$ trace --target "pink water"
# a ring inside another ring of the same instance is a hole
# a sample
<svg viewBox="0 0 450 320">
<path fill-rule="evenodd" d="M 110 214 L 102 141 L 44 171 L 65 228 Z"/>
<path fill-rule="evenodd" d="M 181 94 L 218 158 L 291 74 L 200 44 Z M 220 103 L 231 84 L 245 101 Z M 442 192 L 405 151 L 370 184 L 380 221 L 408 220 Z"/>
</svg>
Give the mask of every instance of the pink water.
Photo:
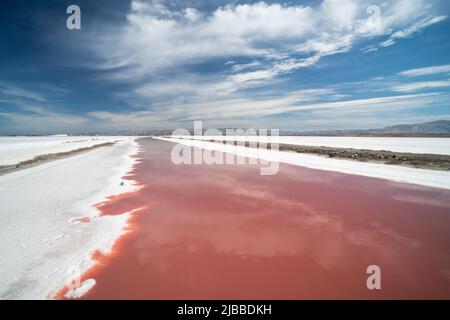
<svg viewBox="0 0 450 320">
<path fill-rule="evenodd" d="M 96 279 L 97 285 L 83 298 L 92 299 L 294 299 L 317 298 L 328 299 L 363 298 L 450 298 L 450 191 L 389 182 L 382 180 L 309 169 L 282 164 L 276 176 L 261 176 L 257 165 L 209 165 L 175 166 L 170 159 L 171 143 L 149 139 L 140 139 L 144 150 L 139 156 L 143 159 L 129 176 L 145 186 L 139 191 L 114 198 L 100 206 L 103 214 L 117 214 L 143 207 L 129 221 L 129 232 L 119 240 L 110 256 L 95 255 L 99 264 L 82 277 Z M 366 267 L 374 264 L 381 267 L 382 290 L 369 291 L 366 286 Z"/>
</svg>

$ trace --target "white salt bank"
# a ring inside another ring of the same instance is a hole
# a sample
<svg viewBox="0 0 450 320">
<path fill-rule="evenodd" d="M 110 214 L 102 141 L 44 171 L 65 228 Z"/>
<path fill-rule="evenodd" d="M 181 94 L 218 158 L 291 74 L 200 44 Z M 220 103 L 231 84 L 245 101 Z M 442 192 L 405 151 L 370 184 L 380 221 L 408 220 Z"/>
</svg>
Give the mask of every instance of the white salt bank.
<svg viewBox="0 0 450 320">
<path fill-rule="evenodd" d="M 345 148 L 362 149 L 384 151 L 402 152 L 409 153 L 434 154 L 450 155 L 450 138 L 420 138 L 398 137 L 341 137 L 295 136 L 280 136 L 277 141 L 281 144 L 286 144 L 321 147 L 320 146 L 340 148 Z M 270 142 L 270 137 L 264 136 L 172 136 L 175 138 L 187 138 L 199 140 L 246 141 Z"/>
<path fill-rule="evenodd" d="M 278 162 L 307 167 L 313 169 L 318 169 L 377 178 L 438 188 L 450 189 L 450 172 L 446 171 L 429 170 L 393 165 L 381 164 L 340 159 L 328 158 L 316 155 L 308 154 L 251 148 L 204 141 L 173 138 L 157 138 L 159 139 L 194 147 L 210 150 L 216 150 L 231 153 L 240 156 L 254 158 L 259 158 L 268 161 Z"/>
<path fill-rule="evenodd" d="M 134 190 L 137 186 L 131 181 L 121 179 L 125 174 L 130 171 L 136 160 L 130 157 L 138 152 L 138 145 L 134 138 L 124 138 L 118 143 L 64 159 L 58 160 L 0 176 L 0 299 L 43 299 L 50 298 L 59 290 L 94 264 L 91 255 L 97 250 L 108 252 L 116 240 L 124 231 L 130 213 L 114 216 L 99 216 L 97 211 L 91 205 L 104 201 L 106 197 Z M 78 295 L 89 289 L 94 283 L 90 281 L 73 293 Z M 87 223 L 81 218 L 89 218 Z"/>
</svg>

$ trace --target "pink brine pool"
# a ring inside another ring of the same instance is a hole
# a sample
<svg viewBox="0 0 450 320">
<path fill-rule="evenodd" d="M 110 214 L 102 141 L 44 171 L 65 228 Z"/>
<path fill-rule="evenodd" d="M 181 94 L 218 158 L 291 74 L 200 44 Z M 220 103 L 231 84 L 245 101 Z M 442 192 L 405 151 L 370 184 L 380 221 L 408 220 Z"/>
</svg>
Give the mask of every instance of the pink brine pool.
<svg viewBox="0 0 450 320">
<path fill-rule="evenodd" d="M 89 299 L 250 299 L 443 298 L 450 298 L 450 192 L 382 180 L 309 169 L 281 164 L 279 173 L 274 176 L 261 176 L 257 165 L 174 165 L 169 158 L 173 143 L 146 138 L 139 140 L 144 150 L 138 155 L 143 159 L 129 176 L 144 186 L 139 191 L 114 198 L 99 207 L 104 215 L 118 214 L 140 208 L 129 221 L 129 232 L 119 239 L 110 256 L 95 254 L 98 264 L 84 275 L 84 279 L 94 278 L 98 284 L 83 297 Z M 368 290 L 366 269 L 370 265 L 378 265 L 381 269 L 381 290 Z"/>
</svg>

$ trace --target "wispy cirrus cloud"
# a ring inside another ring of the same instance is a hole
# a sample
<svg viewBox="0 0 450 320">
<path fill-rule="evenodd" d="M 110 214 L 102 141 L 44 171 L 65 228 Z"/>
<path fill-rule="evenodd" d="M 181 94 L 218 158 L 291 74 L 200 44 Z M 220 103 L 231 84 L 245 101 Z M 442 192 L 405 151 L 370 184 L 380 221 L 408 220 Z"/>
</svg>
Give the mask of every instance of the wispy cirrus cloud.
<svg viewBox="0 0 450 320">
<path fill-rule="evenodd" d="M 7 101 L 7 103 L 15 107 L 15 111 L 2 111 L 0 107 L 0 120 L 4 119 L 6 122 L 0 130 L 0 134 L 6 131 L 17 134 L 30 133 L 40 134 L 74 132 L 81 132 L 89 128 L 91 122 L 85 115 L 76 115 L 72 113 L 59 111 L 52 111 L 45 107 L 22 99 Z"/>
<path fill-rule="evenodd" d="M 416 82 L 401 84 L 392 87 L 391 89 L 392 91 L 401 92 L 410 92 L 427 89 L 442 88 L 446 88 L 450 87 L 450 80 L 448 81 L 432 81 Z"/>
<path fill-rule="evenodd" d="M 448 96 L 442 93 L 427 93 L 378 97 L 374 98 L 319 102 L 318 101 L 327 97 L 331 98 L 334 94 L 332 90 L 313 89 L 306 91 L 271 99 L 227 99 L 218 101 L 214 108 L 208 110 L 204 104 L 190 104 L 174 105 L 167 109 L 120 113 L 104 112 L 93 112 L 88 116 L 110 122 L 115 125 L 132 124 L 136 128 L 143 128 L 152 123 L 161 123 L 183 126 L 190 126 L 194 120 L 204 120 L 208 126 L 217 125 L 233 126 L 237 124 L 246 127 L 286 127 L 294 124 L 296 120 L 298 125 L 306 125 L 305 121 L 315 119 L 310 123 L 329 122 L 328 126 L 339 121 L 343 123 L 354 121 L 359 117 L 372 117 L 372 122 L 381 126 L 387 121 L 385 112 L 402 111 L 406 112 L 419 108 L 425 108 L 448 99 Z M 279 116 L 284 117 L 281 123 L 273 119 Z M 392 122 L 398 121 L 398 119 L 392 119 Z"/>
<path fill-rule="evenodd" d="M 26 88 L 4 81 L 0 81 L 0 94 L 7 98 L 14 99 L 18 98 L 31 100 L 39 102 L 44 102 L 48 100 L 38 91 Z"/>
<path fill-rule="evenodd" d="M 450 65 L 440 65 L 436 66 L 433 66 L 421 68 L 412 69 L 401 72 L 400 75 L 408 77 L 413 77 L 431 75 L 441 74 L 450 73 Z"/>
<path fill-rule="evenodd" d="M 427 17 L 415 23 L 411 26 L 405 29 L 400 30 L 395 32 L 390 35 L 388 39 L 380 43 L 379 42 L 379 47 L 386 47 L 394 45 L 399 39 L 409 38 L 427 28 L 428 27 L 443 21 L 449 17 L 444 15 L 444 16 Z"/>
</svg>

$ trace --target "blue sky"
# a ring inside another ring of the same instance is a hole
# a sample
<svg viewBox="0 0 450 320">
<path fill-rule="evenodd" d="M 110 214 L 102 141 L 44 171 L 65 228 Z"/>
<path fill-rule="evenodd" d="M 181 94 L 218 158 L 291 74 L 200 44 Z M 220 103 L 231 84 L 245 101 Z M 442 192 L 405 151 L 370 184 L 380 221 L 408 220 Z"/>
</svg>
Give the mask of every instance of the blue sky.
<svg viewBox="0 0 450 320">
<path fill-rule="evenodd" d="M 394 124 L 422 122 L 450 118 L 450 5 L 449 1 L 387 0 L 259 1 L 192 1 L 170 0 L 29 1 L 15 0 L 1 5 L 0 16 L 0 134 L 84 133 L 134 129 L 189 128 L 197 120 L 202 120 L 207 127 L 246 127 L 308 130 L 321 129 L 375 128 Z M 81 30 L 67 30 L 66 25 L 66 7 L 76 3 L 81 9 Z"/>
</svg>

